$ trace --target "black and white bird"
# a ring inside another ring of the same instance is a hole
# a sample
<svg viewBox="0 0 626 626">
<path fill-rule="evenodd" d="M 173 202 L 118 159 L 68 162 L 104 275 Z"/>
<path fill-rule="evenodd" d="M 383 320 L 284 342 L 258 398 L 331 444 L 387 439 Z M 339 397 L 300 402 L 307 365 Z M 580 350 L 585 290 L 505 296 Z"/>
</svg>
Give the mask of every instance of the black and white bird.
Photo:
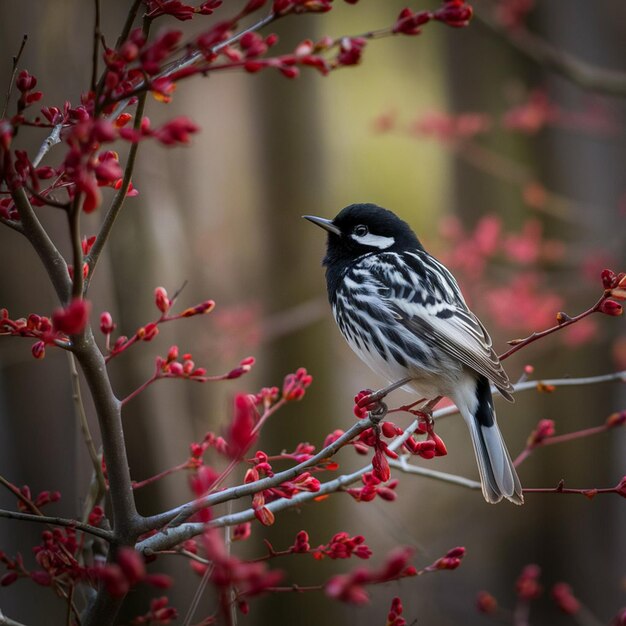
<svg viewBox="0 0 626 626">
<path fill-rule="evenodd" d="M 498 503 L 503 497 L 518 505 L 524 503 L 521 485 L 497 424 L 490 386 L 491 382 L 507 400 L 512 401 L 513 388 L 492 346 L 491 339 L 481 322 L 468 308 L 456 280 L 448 270 L 425 250 L 410 227 L 393 213 L 374 204 L 353 204 L 343 209 L 333 220 L 312 216 L 303 217 L 328 231 L 327 251 L 324 261 L 329 301 L 338 326 L 351 348 L 372 369 L 392 383 L 411 377 L 405 388 L 428 400 L 445 395 L 454 401 L 468 425 L 478 465 L 484 498 L 491 503 Z"/>
</svg>

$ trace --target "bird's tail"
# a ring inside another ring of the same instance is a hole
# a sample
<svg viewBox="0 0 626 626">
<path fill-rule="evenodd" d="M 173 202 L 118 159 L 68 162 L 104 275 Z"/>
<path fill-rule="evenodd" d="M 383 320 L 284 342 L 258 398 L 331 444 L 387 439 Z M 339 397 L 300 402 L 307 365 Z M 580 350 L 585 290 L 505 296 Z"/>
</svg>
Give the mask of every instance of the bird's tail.
<svg viewBox="0 0 626 626">
<path fill-rule="evenodd" d="M 483 494 L 486 501 L 490 503 L 498 503 L 503 497 L 516 504 L 521 505 L 524 501 L 520 482 L 497 423 L 489 381 L 483 376 L 473 377 L 474 385 L 474 394 L 459 394 L 457 405 L 468 425 L 477 461 Z"/>
</svg>

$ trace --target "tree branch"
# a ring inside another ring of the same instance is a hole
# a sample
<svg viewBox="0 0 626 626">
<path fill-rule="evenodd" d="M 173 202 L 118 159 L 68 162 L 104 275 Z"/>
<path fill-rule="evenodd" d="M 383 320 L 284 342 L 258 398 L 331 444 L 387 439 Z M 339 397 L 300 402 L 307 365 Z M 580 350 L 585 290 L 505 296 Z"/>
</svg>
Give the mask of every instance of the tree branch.
<svg viewBox="0 0 626 626">
<path fill-rule="evenodd" d="M 180 516 L 185 518 L 204 507 L 218 504 L 222 502 L 251 495 L 263 490 L 276 487 L 281 483 L 294 478 L 306 468 L 335 453 L 338 449 L 365 429 L 374 425 L 369 418 L 357 423 L 333 444 L 322 450 L 313 458 L 290 469 L 253 483 L 237 486 L 186 504 L 166 512 L 142 520 L 142 531 L 152 530 Z M 208 523 L 187 523 L 174 527 L 170 526 L 161 532 L 138 543 L 135 548 L 148 554 L 155 550 L 169 549 L 185 540 L 202 533 L 208 527 L 232 526 L 255 519 L 255 510 L 251 508 L 237 513 L 221 516 Z M 373 467 L 369 464 L 353 473 L 340 476 L 321 485 L 319 491 L 300 493 L 290 499 L 282 498 L 265 505 L 273 513 L 298 506 L 314 500 L 320 496 L 338 491 L 359 480 L 364 473 L 370 471 Z M 601 376 L 572 379 L 554 379 L 543 381 L 527 381 L 514 385 L 515 392 L 521 392 L 537 389 L 539 385 L 567 386 L 596 384 L 618 380 L 626 382 L 626 370 Z M 465 478 L 428 469 L 389 459 L 389 464 L 400 470 L 474 489 L 480 489 L 480 483 Z M 390 450 L 397 450 L 417 429 L 420 420 L 415 420 L 407 427 L 402 435 L 393 440 L 389 446 Z M 458 413 L 458 409 L 453 405 L 433 412 L 433 419 L 439 419 Z"/>
<path fill-rule="evenodd" d="M 481 0 L 474 0 L 473 5 L 477 10 L 475 14 L 476 21 L 506 41 L 517 50 L 538 64 L 551 70 L 563 76 L 584 89 L 607 95 L 626 96 L 626 74 L 621 72 L 595 66 L 582 60 L 571 54 L 551 45 L 542 38 L 530 32 L 524 27 L 508 28 L 499 23 L 485 3 Z"/>
<path fill-rule="evenodd" d="M 28 39 L 28 35 L 24 35 L 19 49 L 17 54 L 13 58 L 13 62 L 12 71 L 7 89 L 4 106 L 1 114 L 0 115 L 0 119 L 5 118 L 13 87 L 18 68 L 19 61 L 23 51 L 26 43 Z"/>
<path fill-rule="evenodd" d="M 26 626 L 26 625 L 20 622 L 18 622 L 4 615 L 1 609 L 0 610 L 0 626 Z"/>
<path fill-rule="evenodd" d="M 11 519 L 41 523 L 57 526 L 70 527 L 100 538 L 108 542 L 113 539 L 113 533 L 109 531 L 95 527 L 77 520 L 58 517 L 12 511 L 0 509 L 0 517 Z"/>
<path fill-rule="evenodd" d="M 50 238 L 37 217 L 23 187 L 20 187 L 12 192 L 12 197 L 21 219 L 23 233 L 29 240 L 40 257 L 61 302 L 65 303 L 69 301 L 71 292 L 71 281 L 68 274 L 67 263 Z"/>
<path fill-rule="evenodd" d="M 121 403 L 114 394 L 103 357 L 95 341 L 90 327 L 88 327 L 83 337 L 79 338 L 74 349 L 74 353 L 81 367 L 92 396 L 99 423 L 110 488 L 109 490 L 112 507 L 113 528 L 116 540 L 121 544 L 132 545 L 138 533 L 137 526 L 139 517 L 137 513 L 132 489 L 121 417 Z"/>
<path fill-rule="evenodd" d="M 72 353 L 68 352 L 68 356 L 70 371 L 70 376 L 76 413 L 77 414 L 79 423 L 85 444 L 89 453 L 97 483 L 97 493 L 94 499 L 96 504 L 103 497 L 106 492 L 106 485 L 102 468 L 101 459 L 96 449 L 90 430 L 82 399 L 79 379 L 74 357 Z"/>
</svg>

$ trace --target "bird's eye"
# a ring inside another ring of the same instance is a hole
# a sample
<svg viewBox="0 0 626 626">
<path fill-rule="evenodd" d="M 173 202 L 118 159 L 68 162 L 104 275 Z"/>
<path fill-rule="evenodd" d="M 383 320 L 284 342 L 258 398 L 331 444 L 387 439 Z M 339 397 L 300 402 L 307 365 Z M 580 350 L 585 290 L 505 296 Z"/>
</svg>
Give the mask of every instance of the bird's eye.
<svg viewBox="0 0 626 626">
<path fill-rule="evenodd" d="M 358 237 L 365 237 L 369 232 L 368 227 L 364 225 L 358 225 L 354 230 L 354 234 Z"/>
</svg>

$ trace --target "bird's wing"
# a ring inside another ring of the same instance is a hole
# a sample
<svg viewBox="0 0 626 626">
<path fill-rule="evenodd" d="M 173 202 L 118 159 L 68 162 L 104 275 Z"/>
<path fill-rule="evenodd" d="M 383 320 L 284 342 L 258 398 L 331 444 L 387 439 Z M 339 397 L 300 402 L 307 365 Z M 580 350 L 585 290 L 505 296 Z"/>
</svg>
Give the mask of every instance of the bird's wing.
<svg viewBox="0 0 626 626">
<path fill-rule="evenodd" d="M 513 387 L 494 350 L 489 335 L 481 322 L 467 307 L 457 282 L 445 267 L 424 251 L 400 253 L 387 253 L 396 257 L 387 264 L 383 260 L 386 255 L 379 255 L 383 261 L 379 267 L 377 281 L 381 286 L 381 295 L 391 313 L 407 330 L 423 339 L 429 339 L 439 348 L 488 379 L 496 386 L 507 400 L 513 401 L 511 394 Z"/>
</svg>

